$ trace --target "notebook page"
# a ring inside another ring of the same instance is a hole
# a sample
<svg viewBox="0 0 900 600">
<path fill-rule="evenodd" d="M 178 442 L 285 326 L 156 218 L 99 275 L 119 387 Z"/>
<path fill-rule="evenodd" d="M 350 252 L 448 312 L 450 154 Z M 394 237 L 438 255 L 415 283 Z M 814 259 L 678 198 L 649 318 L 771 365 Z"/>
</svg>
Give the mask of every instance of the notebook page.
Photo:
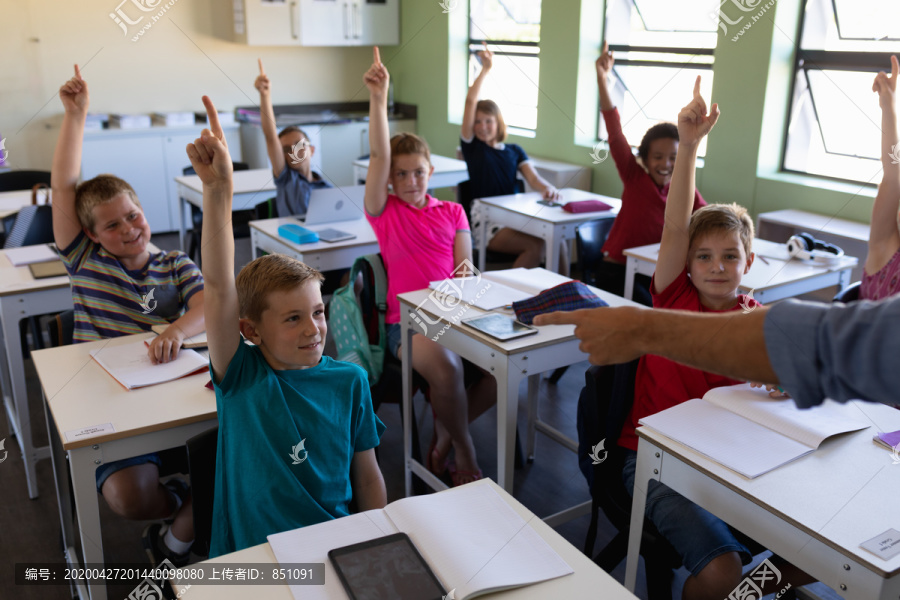
<svg viewBox="0 0 900 600">
<path fill-rule="evenodd" d="M 267 536 L 268 541 L 279 564 L 314 563 L 325 563 L 325 585 L 295 585 L 289 586 L 295 600 L 325 600 L 347 598 L 346 593 L 327 555 L 329 550 L 392 534 L 397 532 L 381 509 L 346 516 L 339 519 Z"/>
<path fill-rule="evenodd" d="M 438 305 L 451 312 L 461 303 L 473 305 L 483 310 L 492 310 L 509 305 L 513 302 L 531 297 L 531 294 L 498 282 L 471 277 L 451 279 L 430 282 L 429 287 L 434 290 L 433 294 L 439 297 L 448 297 L 443 300 L 435 300 Z"/>
<path fill-rule="evenodd" d="M 484 278 L 504 284 L 524 291 L 533 296 L 553 287 L 572 280 L 571 278 L 540 268 L 527 269 L 523 268 L 517 268 L 482 273 Z"/>
<path fill-rule="evenodd" d="M 751 388 L 748 383 L 739 385 L 715 388 L 705 394 L 704 399 L 791 438 L 813 449 L 817 449 L 824 440 L 834 435 L 866 428 L 869 424 L 847 416 L 846 406 L 829 402 L 809 409 L 799 409 L 792 399 L 776 399 L 770 398 L 764 388 Z"/>
<path fill-rule="evenodd" d="M 5 254 L 13 266 L 22 266 L 34 263 L 59 260 L 59 256 L 55 249 L 46 244 L 38 244 L 40 245 L 27 246 L 5 250 Z"/>
<path fill-rule="evenodd" d="M 486 486 L 466 486 L 435 494 L 395 501 L 384 509 L 398 530 L 407 533 L 448 590 L 456 589 L 456 599 L 469 598 L 474 593 L 499 588 L 516 587 L 559 577 L 573 572 L 567 563 L 492 489 Z"/>
<path fill-rule="evenodd" d="M 147 347 L 143 340 L 126 344 L 107 346 L 90 352 L 91 356 L 113 377 L 128 390 L 171 381 L 193 373 L 209 365 L 208 359 L 191 349 L 182 349 L 175 360 L 154 365 L 149 358 Z"/>
<path fill-rule="evenodd" d="M 639 423 L 689 447 L 732 470 L 748 478 L 754 478 L 811 452 L 810 447 L 723 408 L 701 399 L 693 399 L 661 412 L 641 419 Z"/>
</svg>

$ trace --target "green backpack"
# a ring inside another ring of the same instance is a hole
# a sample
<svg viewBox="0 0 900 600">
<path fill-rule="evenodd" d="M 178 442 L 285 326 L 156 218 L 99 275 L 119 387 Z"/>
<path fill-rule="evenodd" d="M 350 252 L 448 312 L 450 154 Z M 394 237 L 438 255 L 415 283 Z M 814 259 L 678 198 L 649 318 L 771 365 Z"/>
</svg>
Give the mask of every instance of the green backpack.
<svg viewBox="0 0 900 600">
<path fill-rule="evenodd" d="M 359 365 L 367 371 L 370 385 L 375 385 L 381 378 L 386 347 L 386 340 L 384 323 L 386 310 L 387 280 L 382 260 L 380 254 L 370 254 L 356 259 L 351 269 L 349 283 L 334 292 L 329 305 L 328 326 L 336 345 L 337 360 L 349 362 Z M 358 300 L 354 288 L 354 283 L 361 272 L 363 276 L 363 287 Z M 378 343 L 370 343 L 374 338 Z"/>
</svg>

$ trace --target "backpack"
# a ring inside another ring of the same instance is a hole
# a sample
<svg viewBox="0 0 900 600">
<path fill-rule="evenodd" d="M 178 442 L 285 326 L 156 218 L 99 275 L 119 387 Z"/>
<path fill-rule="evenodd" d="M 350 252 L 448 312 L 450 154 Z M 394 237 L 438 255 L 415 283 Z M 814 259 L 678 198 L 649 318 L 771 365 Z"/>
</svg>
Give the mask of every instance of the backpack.
<svg viewBox="0 0 900 600">
<path fill-rule="evenodd" d="M 329 307 L 328 325 L 336 346 L 337 360 L 349 362 L 359 365 L 367 371 L 370 385 L 376 384 L 381 378 L 386 348 L 386 341 L 384 321 L 387 308 L 387 279 L 380 254 L 370 254 L 356 259 L 351 269 L 349 283 L 335 291 L 331 299 Z M 361 272 L 364 282 L 362 291 L 358 300 L 355 291 L 355 282 Z"/>
</svg>

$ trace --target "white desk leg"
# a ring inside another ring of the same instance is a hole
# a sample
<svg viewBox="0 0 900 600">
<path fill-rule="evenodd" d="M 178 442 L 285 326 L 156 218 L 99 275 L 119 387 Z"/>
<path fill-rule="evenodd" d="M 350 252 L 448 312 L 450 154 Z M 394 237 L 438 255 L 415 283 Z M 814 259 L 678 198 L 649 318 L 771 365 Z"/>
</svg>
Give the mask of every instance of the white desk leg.
<svg viewBox="0 0 900 600">
<path fill-rule="evenodd" d="M 408 317 L 401 315 L 400 325 L 401 329 L 401 346 L 400 350 L 402 366 L 402 395 L 404 472 L 405 496 L 409 498 L 412 494 L 412 473 L 411 469 L 412 451 L 412 384 L 413 370 L 411 365 L 412 359 L 412 338 L 413 332 L 408 325 Z M 401 304 L 401 311 L 406 310 Z"/>
<path fill-rule="evenodd" d="M 102 446 L 94 445 L 75 449 L 69 452 L 69 460 L 76 506 L 78 527 L 80 534 L 85 567 L 97 565 L 104 563 L 99 510 L 99 495 L 96 489 L 95 472 L 97 465 L 94 460 L 102 460 Z M 89 586 L 91 600 L 106 600 L 107 592 L 105 584 L 99 579 L 92 579 Z"/>
<path fill-rule="evenodd" d="M 633 593 L 635 589 L 646 501 L 646 496 L 648 485 L 650 479 L 659 479 L 662 466 L 661 451 L 655 446 L 639 438 L 638 453 L 634 482 L 633 499 L 626 562 L 626 568 L 624 584 L 627 589 Z"/>
<path fill-rule="evenodd" d="M 260 235 L 256 229 L 251 228 L 251 260 L 255 260 L 258 256 L 257 257 L 258 236 Z"/>
<path fill-rule="evenodd" d="M 559 247 L 562 237 L 555 227 L 549 239 L 545 239 L 545 268 L 550 271 L 555 273 L 559 273 Z"/>
<path fill-rule="evenodd" d="M 497 441 L 497 482 L 506 492 L 513 493 L 513 484 L 516 423 L 519 385 L 523 376 L 517 367 L 507 361 L 499 373 L 493 372 L 497 382 L 497 396 L 498 400 L 497 409 L 498 436 Z"/>
<path fill-rule="evenodd" d="M 20 447 L 25 465 L 26 482 L 29 498 L 33 499 L 38 496 L 38 490 L 35 465 L 38 456 L 33 445 L 30 417 L 19 327 L 23 309 L 12 304 L 18 304 L 11 297 L 0 306 L 0 329 L 2 329 L 5 359 L 5 365 L 0 367 L 8 369 L 8 379 L 4 376 L 4 381 L 9 383 L 9 388 L 4 390 L 4 399 L 11 432 L 15 434 L 16 440 Z"/>
<path fill-rule="evenodd" d="M 486 258 L 486 251 L 488 230 L 490 225 L 490 209 L 485 209 L 483 213 L 484 216 L 480 228 L 477 244 L 479 252 L 477 268 L 482 272 L 485 270 Z"/>
<path fill-rule="evenodd" d="M 634 282 L 637 272 L 637 260 L 632 257 L 627 257 L 626 268 L 624 294 L 625 299 L 633 300 L 633 294 Z"/>
<path fill-rule="evenodd" d="M 840 274 L 839 285 L 841 289 L 846 288 L 851 282 L 851 270 L 852 269 L 848 268 L 841 271 Z"/>
<path fill-rule="evenodd" d="M 181 250 L 186 252 L 185 241 L 185 230 L 186 228 L 184 215 L 187 207 L 187 203 L 184 197 L 179 197 L 179 247 Z"/>
<path fill-rule="evenodd" d="M 540 374 L 536 375 L 530 375 L 528 378 L 528 423 L 526 447 L 526 457 L 528 462 L 533 462 L 535 454 L 536 423 L 539 417 L 538 409 Z"/>
</svg>

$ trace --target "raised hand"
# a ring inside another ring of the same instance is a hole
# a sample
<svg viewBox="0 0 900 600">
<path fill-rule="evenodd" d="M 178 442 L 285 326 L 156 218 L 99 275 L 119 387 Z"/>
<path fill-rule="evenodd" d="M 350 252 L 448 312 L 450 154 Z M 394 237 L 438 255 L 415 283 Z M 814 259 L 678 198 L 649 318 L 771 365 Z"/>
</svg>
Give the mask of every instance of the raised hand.
<svg viewBox="0 0 900 600">
<path fill-rule="evenodd" d="M 481 62 L 482 67 L 483 71 L 487 72 L 491 70 L 492 66 L 493 56 L 493 52 L 488 49 L 487 42 L 484 42 L 484 49 L 476 53 Z"/>
<path fill-rule="evenodd" d="M 613 52 L 608 50 L 608 43 L 604 41 L 601 54 L 595 63 L 597 73 L 598 81 L 605 83 L 614 65 L 614 59 Z"/>
<path fill-rule="evenodd" d="M 711 130 L 719 117 L 720 112 L 717 104 L 713 104 L 711 110 L 707 110 L 707 105 L 700 92 L 701 76 L 698 75 L 695 82 L 692 101 L 679 112 L 677 125 L 679 134 L 679 145 L 698 144 Z"/>
<path fill-rule="evenodd" d="M 364 75 L 364 82 L 371 95 L 380 94 L 386 94 L 388 89 L 389 81 L 389 74 L 386 68 L 381 62 L 379 49 L 376 45 L 374 48 L 374 58 L 373 63 Z"/>
<path fill-rule="evenodd" d="M 209 128 L 203 130 L 200 137 L 186 147 L 187 154 L 197 174 L 205 185 L 231 184 L 233 167 L 223 130 L 218 119 L 218 114 L 212 102 L 208 96 L 204 95 L 202 99 L 207 112 Z"/>
<path fill-rule="evenodd" d="M 259 71 L 260 72 L 254 83 L 256 89 L 262 94 L 270 94 L 270 81 L 268 77 L 265 73 L 263 65 L 261 58 L 258 59 Z"/>
<path fill-rule="evenodd" d="M 897 56 L 891 55 L 891 73 L 889 77 L 884 71 L 877 74 L 873 83 L 872 90 L 879 94 L 879 105 L 883 108 L 893 105 L 896 88 L 898 73 L 899 69 Z"/>
<path fill-rule="evenodd" d="M 79 66 L 77 64 L 74 66 L 75 76 L 62 85 L 59 91 L 59 94 L 66 112 L 72 114 L 86 114 L 89 104 L 89 96 L 87 83 L 82 78 Z"/>
</svg>

